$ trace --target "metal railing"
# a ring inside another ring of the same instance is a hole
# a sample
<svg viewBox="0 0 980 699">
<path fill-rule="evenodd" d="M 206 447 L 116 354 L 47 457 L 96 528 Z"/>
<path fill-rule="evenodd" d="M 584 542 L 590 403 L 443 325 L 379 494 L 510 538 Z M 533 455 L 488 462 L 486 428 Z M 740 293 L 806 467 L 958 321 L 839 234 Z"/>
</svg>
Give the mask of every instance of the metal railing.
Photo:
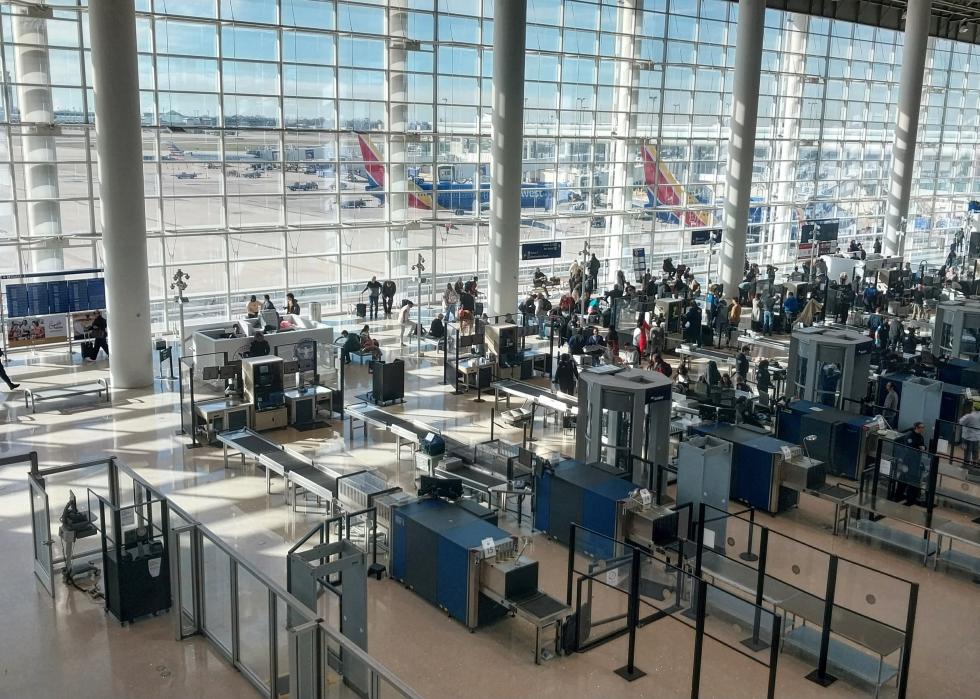
<svg viewBox="0 0 980 699">
<path fill-rule="evenodd" d="M 30 477 L 43 491 L 47 478 L 99 466 L 105 467 L 107 501 L 119 505 L 125 492 L 119 488 L 120 475 L 131 479 L 133 488 L 168 502 L 172 615 L 176 640 L 202 634 L 263 696 L 275 699 L 287 694 L 293 699 L 319 699 L 325 696 L 356 699 L 388 697 L 422 698 L 395 674 L 315 614 L 206 527 L 134 471 L 113 457 L 48 468 L 40 468 L 35 452 L 0 460 L 0 464 L 23 462 L 30 465 Z M 344 684 L 343 665 L 337 665 L 336 658 L 346 658 L 369 672 L 368 694 L 363 694 Z M 40 512 L 32 520 L 35 541 L 49 535 L 50 525 L 39 532 Z M 87 551 L 72 558 L 91 558 L 96 552 Z M 51 556 L 54 565 L 70 562 Z M 50 541 L 44 541 L 41 548 L 50 550 Z M 51 512 L 44 514 L 50 524 Z"/>
</svg>

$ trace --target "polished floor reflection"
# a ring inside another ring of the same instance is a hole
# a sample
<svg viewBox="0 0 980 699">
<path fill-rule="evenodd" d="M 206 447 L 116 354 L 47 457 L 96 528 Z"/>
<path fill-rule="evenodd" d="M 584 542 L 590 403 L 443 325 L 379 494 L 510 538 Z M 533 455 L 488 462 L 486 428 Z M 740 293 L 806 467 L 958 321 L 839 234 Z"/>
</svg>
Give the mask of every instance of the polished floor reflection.
<svg viewBox="0 0 980 699">
<path fill-rule="evenodd" d="M 30 506 L 23 466 L 0 469 L 0 552 L 4 561 L 0 599 L 5 619 L 0 631 L 0 697 L 248 697 L 254 690 L 202 638 L 176 643 L 167 616 L 121 627 L 103 613 L 101 604 L 58 583 L 54 603 L 36 583 L 31 569 Z M 220 449 L 206 447 L 190 450 L 180 435 L 177 384 L 159 380 L 152 391 L 116 392 L 110 405 L 84 396 L 26 411 L 20 392 L 0 394 L 0 456 L 35 450 L 46 467 L 113 454 L 167 494 L 261 570 L 284 585 L 286 550 L 321 517 L 310 512 L 294 513 L 283 504 L 282 482 L 276 478 L 267 496 L 263 472 L 253 466 L 224 468 Z M 589 652 L 533 665 L 533 629 L 518 619 L 505 619 L 474 634 L 394 581 L 369 581 L 370 652 L 426 698 L 640 696 L 688 696 L 693 643 L 691 628 L 669 618 L 643 628 L 638 635 L 637 665 L 649 675 L 629 685 L 612 672 L 625 661 L 626 641 L 621 639 Z M 762 521 L 779 531 L 873 567 L 921 583 L 909 697 L 964 697 L 973 695 L 980 680 L 980 668 L 971 660 L 980 653 L 980 590 L 968 577 L 924 568 L 915 561 L 858 540 L 831 535 L 832 508 L 820 501 L 805 498 L 798 510 Z M 422 360 L 407 352 L 406 404 L 392 408 L 437 426 L 452 437 L 473 441 L 488 439 L 491 402 L 475 403 L 473 394 L 453 395 L 441 382 L 441 368 L 431 350 Z M 330 428 L 311 432 L 283 430 L 267 435 L 308 453 L 319 451 L 377 469 L 409 491 L 414 485 L 413 463 L 397 459 L 394 441 L 374 431 L 350 441 L 346 422 L 334 421 Z M 764 696 L 767 670 L 711 640 L 705 644 L 701 697 L 748 698 Z M 29 387 L 67 383 L 108 375 L 106 362 L 86 363 L 59 350 L 37 355 L 19 354 L 6 364 L 13 379 Z M 826 698 L 868 696 L 871 690 L 841 681 L 824 690 L 803 677 L 813 666 L 786 652 L 780 658 L 777 697 Z M 541 562 L 543 589 L 564 598 L 566 548 L 535 534 L 526 552 Z M 97 477 L 81 472 L 51 483 L 51 508 L 61 510 L 70 488 L 99 487 Z M 541 445 L 571 452 L 571 435 L 539 423 L 535 431 Z M 367 368 L 352 364 L 348 373 L 348 402 L 368 388 Z M 397 327 L 381 331 L 383 347 L 397 344 Z M 894 685 L 887 685 L 880 696 L 895 696 Z M 521 435 L 515 430 L 501 435 L 517 442 Z M 517 533 L 512 517 L 503 526 Z M 251 612 L 262 615 L 262 599 Z M 531 535 L 526 519 L 522 534 Z"/>
</svg>

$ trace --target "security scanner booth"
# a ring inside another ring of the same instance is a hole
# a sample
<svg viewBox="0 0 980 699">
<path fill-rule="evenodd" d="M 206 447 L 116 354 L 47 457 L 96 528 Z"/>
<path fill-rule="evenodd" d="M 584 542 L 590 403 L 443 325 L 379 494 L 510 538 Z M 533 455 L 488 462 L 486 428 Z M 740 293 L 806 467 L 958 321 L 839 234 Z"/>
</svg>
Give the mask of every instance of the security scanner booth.
<svg viewBox="0 0 980 699">
<path fill-rule="evenodd" d="M 805 455 L 802 447 L 770 436 L 767 431 L 745 426 L 738 426 L 722 423 L 706 423 L 690 427 L 693 434 L 707 436 L 732 443 L 732 463 L 731 498 L 773 515 L 798 505 L 800 492 L 818 491 L 825 484 L 825 472 L 823 463 Z"/>
<path fill-rule="evenodd" d="M 666 333 L 676 334 L 680 334 L 682 330 L 683 319 L 686 303 L 685 299 L 675 298 L 657 298 L 654 304 L 655 310 L 659 316 L 663 318 L 664 325 Z"/>
<path fill-rule="evenodd" d="M 296 343 L 276 346 L 273 351 L 275 355 L 283 358 L 284 388 L 284 395 L 289 425 L 301 430 L 306 430 L 326 426 L 326 422 L 317 419 L 322 409 L 329 415 L 342 410 L 343 394 L 337 395 L 336 389 L 321 384 L 321 377 L 319 373 L 318 345 L 315 341 L 307 339 Z"/>
<path fill-rule="evenodd" d="M 635 297 L 623 297 L 612 298 L 610 325 L 617 333 L 620 346 L 631 343 L 633 331 L 641 318 L 651 322 L 657 308 L 657 301 L 652 299 L 648 300 Z"/>
<path fill-rule="evenodd" d="M 673 542 L 677 536 L 678 513 L 668 507 L 656 504 L 649 489 L 637 486 L 631 479 L 631 473 L 603 463 L 584 463 L 578 460 L 566 459 L 558 463 L 542 461 L 536 465 L 534 495 L 534 527 L 569 547 L 571 524 L 578 524 L 596 535 L 580 531 L 575 549 L 602 559 L 615 556 L 609 540 L 634 543 L 648 549 L 665 546 Z"/>
<path fill-rule="evenodd" d="M 867 395 L 870 364 L 873 341 L 866 336 L 857 332 L 823 327 L 795 328 L 791 337 L 788 373 L 787 397 L 802 399 L 832 407 L 857 412 L 860 402 Z"/>
<path fill-rule="evenodd" d="M 242 359 L 243 394 L 245 403 L 250 406 L 252 417 L 252 428 L 258 431 L 285 427 L 287 423 L 287 413 L 285 405 L 284 382 L 284 363 L 282 358 L 277 356 L 265 356 Z"/>
<path fill-rule="evenodd" d="M 649 370 L 625 368 L 613 364 L 582 370 L 579 375 L 578 393 L 579 401 L 576 437 L 576 460 L 583 463 L 603 463 L 631 473 L 632 483 L 649 489 L 653 477 L 652 466 L 667 465 L 670 445 L 672 383 L 669 378 Z"/>
<path fill-rule="evenodd" d="M 475 332 L 478 326 L 475 322 L 466 324 L 455 322 L 446 324 L 446 340 L 444 344 L 443 368 L 444 372 L 443 382 L 452 385 L 456 393 L 464 393 L 471 388 L 481 391 L 490 387 L 496 366 L 496 361 L 486 355 L 485 334 Z"/>
<path fill-rule="evenodd" d="M 677 462 L 676 501 L 683 504 L 690 503 L 692 507 L 689 517 L 696 516 L 701 504 L 727 512 L 730 497 L 733 447 L 731 443 L 711 436 L 693 436 L 679 444 Z M 711 532 L 713 541 L 707 541 L 706 546 L 713 547 L 726 541 L 726 518 L 713 517 L 704 524 L 706 533 Z M 686 523 L 682 523 L 679 531 L 687 531 Z"/>
<path fill-rule="evenodd" d="M 535 626 L 535 663 L 561 650 L 559 642 L 563 622 L 573 613 L 570 607 L 538 589 L 538 563 L 523 554 L 524 546 L 515 537 L 459 504 L 436 497 L 423 497 L 392 507 L 391 576 L 471 630 L 475 630 L 512 614 Z M 554 639 L 542 644 L 541 634 L 548 629 L 554 629 Z M 453 487 L 452 481 L 443 481 L 436 486 L 447 494 Z"/>
<path fill-rule="evenodd" d="M 900 399 L 897 426 L 901 429 L 909 429 L 919 420 L 925 422 L 927 433 L 931 438 L 933 428 L 938 425 L 940 437 L 950 442 L 958 441 L 956 433 L 959 419 L 970 411 L 970 406 L 975 399 L 977 387 L 959 384 L 949 379 L 969 379 L 976 367 L 972 365 L 965 371 L 949 362 L 966 360 L 951 360 L 938 368 L 937 375 L 941 380 L 937 381 L 900 371 L 883 373 L 877 377 L 874 393 L 875 405 L 882 406 L 885 399 L 888 383 L 892 383 Z M 906 385 L 910 381 L 914 383 L 907 401 L 905 392 Z"/>
<path fill-rule="evenodd" d="M 980 366 L 980 301 L 973 300 L 943 302 L 937 305 L 932 341 L 933 354 L 946 358 L 965 360 L 972 363 L 974 368 Z"/>
<path fill-rule="evenodd" d="M 230 359 L 225 352 L 214 355 L 185 355 L 179 359 L 180 379 L 181 432 L 191 436 L 191 447 L 197 447 L 204 443 L 217 444 L 217 435 L 223 431 L 240 429 L 252 426 L 252 409 L 244 400 L 242 393 L 242 363 L 240 359 Z"/>
<path fill-rule="evenodd" d="M 804 400 L 793 400 L 779 406 L 777 411 L 775 437 L 796 445 L 805 446 L 810 456 L 824 463 L 828 474 L 857 480 L 877 451 L 878 432 L 888 428 L 881 417 L 864 416 Z M 805 441 L 811 435 L 817 439 Z"/>
<path fill-rule="evenodd" d="M 485 351 L 488 357 L 495 358 L 500 368 L 507 368 L 519 366 L 519 358 L 521 347 L 522 327 L 512 323 L 491 323 L 484 326 Z"/>
</svg>

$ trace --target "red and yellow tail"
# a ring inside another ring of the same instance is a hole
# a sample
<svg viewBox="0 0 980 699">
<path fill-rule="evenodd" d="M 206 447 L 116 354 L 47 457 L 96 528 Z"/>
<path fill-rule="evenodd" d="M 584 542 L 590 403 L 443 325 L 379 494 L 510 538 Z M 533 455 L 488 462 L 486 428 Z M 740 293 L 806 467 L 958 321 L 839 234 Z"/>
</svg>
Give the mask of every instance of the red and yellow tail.
<svg viewBox="0 0 980 699">
<path fill-rule="evenodd" d="M 700 205 L 695 198 L 685 193 L 684 189 L 677 181 L 666 165 L 658 160 L 656 149 L 650 144 L 643 146 L 642 153 L 644 169 L 644 179 L 648 189 L 648 196 L 653 207 L 687 207 Z M 694 228 L 701 228 L 710 226 L 709 214 L 705 212 L 693 211 L 685 209 L 683 213 L 683 225 Z M 681 220 L 680 211 L 676 216 L 678 224 Z"/>
</svg>

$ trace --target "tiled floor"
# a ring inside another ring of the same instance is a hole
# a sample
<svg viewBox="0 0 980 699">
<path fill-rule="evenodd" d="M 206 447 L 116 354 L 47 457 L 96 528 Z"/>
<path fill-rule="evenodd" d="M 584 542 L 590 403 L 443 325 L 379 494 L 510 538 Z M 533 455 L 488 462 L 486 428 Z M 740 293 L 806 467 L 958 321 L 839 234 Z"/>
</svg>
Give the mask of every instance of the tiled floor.
<svg viewBox="0 0 980 699">
<path fill-rule="evenodd" d="M 31 567 L 30 514 L 24 467 L 0 469 L 0 550 L 4 563 L 0 577 L 0 697 L 248 697 L 254 690 L 201 639 L 173 642 L 169 618 L 148 619 L 124 628 L 107 617 L 97 603 L 60 585 L 54 604 L 34 581 Z M 311 514 L 294 514 L 282 504 L 281 482 L 266 496 L 263 473 L 253 467 L 224 469 L 220 449 L 187 449 L 175 433 L 179 425 L 176 385 L 159 381 L 154 391 L 114 393 L 111 406 L 86 396 L 26 413 L 19 393 L 0 395 L 0 456 L 36 450 L 45 466 L 114 455 L 162 489 L 267 574 L 285 583 L 285 550 L 318 519 Z M 649 676 L 628 685 L 611 671 L 625 663 L 625 638 L 586 653 L 533 665 L 533 630 L 518 619 L 507 619 L 473 634 L 399 584 L 369 580 L 370 651 L 425 697 L 675 697 L 688 696 L 693 642 L 691 629 L 670 618 L 645 627 L 638 634 L 637 663 Z M 823 502 L 805 499 L 798 510 L 763 521 L 777 530 L 878 569 L 921 583 L 909 697 L 969 697 L 980 687 L 980 588 L 964 576 L 929 570 L 900 555 L 830 534 L 831 509 Z M 453 396 L 441 383 L 441 367 L 433 360 L 408 358 L 405 405 L 394 408 L 437 426 L 454 437 L 476 441 L 487 439 L 491 402 L 476 404 L 472 395 Z M 346 443 L 347 430 L 298 433 L 287 429 L 270 436 L 304 450 L 332 449 L 361 464 L 375 466 L 408 490 L 414 477 L 408 461 L 396 462 L 394 444 L 372 432 L 369 442 Z M 765 696 L 766 669 L 711 640 L 705 644 L 701 696 L 727 699 Z M 35 356 L 19 354 L 6 366 L 13 377 L 27 386 L 64 383 L 108 374 L 105 361 L 84 365 L 57 351 Z M 802 678 L 812 666 L 785 652 L 780 658 L 777 697 L 826 698 L 868 695 L 868 690 L 841 681 L 824 690 Z M 541 586 L 552 595 L 564 597 L 566 550 L 536 534 L 527 553 L 541 562 Z M 538 425 L 542 445 L 571 451 L 570 437 Z M 61 508 L 69 486 L 84 489 L 83 476 L 52 486 L 51 507 Z M 368 386 L 366 367 L 350 367 L 348 399 Z M 709 629 L 726 638 L 745 633 L 718 620 Z M 894 685 L 883 688 L 882 697 L 895 696 Z"/>
</svg>

